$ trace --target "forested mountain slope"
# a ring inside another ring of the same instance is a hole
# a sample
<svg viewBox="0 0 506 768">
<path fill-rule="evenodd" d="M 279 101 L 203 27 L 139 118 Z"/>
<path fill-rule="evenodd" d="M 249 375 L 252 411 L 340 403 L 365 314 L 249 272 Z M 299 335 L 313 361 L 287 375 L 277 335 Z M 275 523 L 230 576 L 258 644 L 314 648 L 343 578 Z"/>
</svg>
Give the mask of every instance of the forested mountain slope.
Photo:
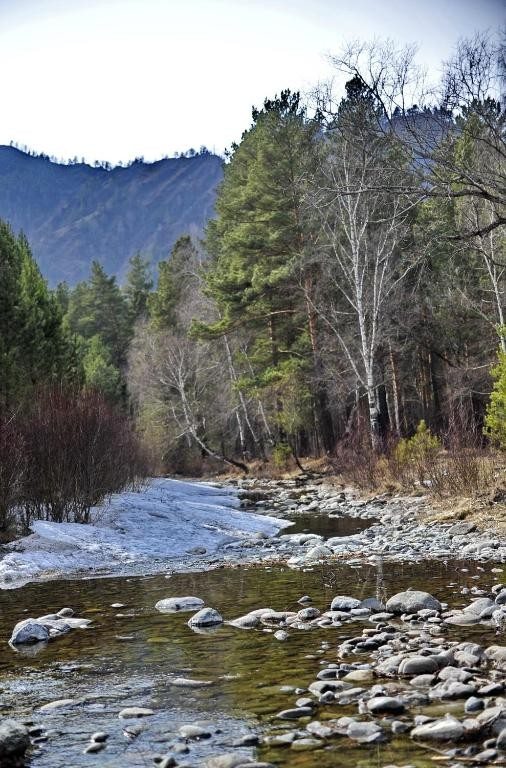
<svg viewBox="0 0 506 768">
<path fill-rule="evenodd" d="M 222 177 L 222 158 L 209 153 L 174 159 L 165 159 L 149 164 L 138 160 L 127 167 L 103 168 L 78 163 L 66 165 L 53 162 L 45 156 L 33 156 L 14 147 L 0 146 L 0 218 L 7 220 L 15 231 L 22 230 L 27 236 L 42 272 L 52 285 L 63 279 L 72 284 L 87 277 L 92 259 L 103 264 L 107 272 L 123 277 L 129 258 L 139 250 L 155 263 L 166 257 L 174 243 L 181 234 L 200 235 L 206 222 L 213 214 L 216 188 Z"/>
</svg>

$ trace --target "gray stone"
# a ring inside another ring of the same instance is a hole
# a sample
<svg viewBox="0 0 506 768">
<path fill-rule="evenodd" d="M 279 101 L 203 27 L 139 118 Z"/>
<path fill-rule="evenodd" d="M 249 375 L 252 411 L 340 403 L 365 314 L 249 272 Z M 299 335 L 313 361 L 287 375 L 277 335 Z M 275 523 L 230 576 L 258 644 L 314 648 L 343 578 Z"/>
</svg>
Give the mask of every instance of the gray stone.
<svg viewBox="0 0 506 768">
<path fill-rule="evenodd" d="M 405 705 L 400 699 L 387 696 L 378 696 L 371 699 L 367 702 L 367 710 L 373 714 L 402 714 L 405 710 Z"/>
<path fill-rule="evenodd" d="M 289 720 L 293 720 L 305 717 L 310 717 L 313 713 L 313 707 L 297 707 L 296 708 L 284 710 L 278 713 L 276 717 L 279 719 Z"/>
<path fill-rule="evenodd" d="M 457 741 L 463 737 L 465 730 L 461 722 L 452 716 L 446 716 L 446 717 L 435 721 L 426 723 L 418 726 L 413 729 L 410 734 L 412 738 L 424 740 L 441 742 L 448 741 Z"/>
<path fill-rule="evenodd" d="M 346 734 L 349 738 L 360 743 L 365 743 L 372 744 L 384 742 L 386 739 L 385 731 L 375 722 L 352 721 L 348 726 Z"/>
<path fill-rule="evenodd" d="M 149 716 L 154 714 L 154 711 L 152 709 L 139 707 L 128 707 L 121 710 L 118 715 L 119 719 L 139 718 Z"/>
<path fill-rule="evenodd" d="M 39 642 L 47 642 L 50 638 L 49 631 L 44 625 L 33 619 L 26 619 L 16 624 L 11 635 L 10 641 L 13 645 L 24 644 L 33 644 Z"/>
<path fill-rule="evenodd" d="M 106 744 L 102 742 L 93 742 L 87 746 L 83 751 L 84 754 L 96 754 L 102 751 L 106 746 Z"/>
<path fill-rule="evenodd" d="M 348 612 L 354 609 L 361 607 L 361 601 L 349 596 L 337 596 L 333 598 L 331 605 L 331 611 L 341 611 Z"/>
<path fill-rule="evenodd" d="M 395 614 L 409 613 L 415 613 L 420 610 L 429 609 L 441 612 L 442 608 L 440 602 L 430 594 L 426 592 L 414 590 L 408 590 L 408 591 L 397 593 L 388 600 L 386 606 L 386 610 Z"/>
<path fill-rule="evenodd" d="M 417 676 L 423 674 L 430 674 L 436 672 L 439 668 L 436 660 L 429 656 L 413 656 L 403 660 L 399 666 L 398 673 L 403 676 Z"/>
<path fill-rule="evenodd" d="M 484 708 L 484 704 L 483 700 L 473 696 L 466 700 L 465 705 L 465 713 L 473 713 L 482 711 Z"/>
<path fill-rule="evenodd" d="M 255 614 L 249 613 L 227 623 L 238 628 L 246 629 L 250 629 L 259 626 L 260 622 L 260 617 Z"/>
<path fill-rule="evenodd" d="M 211 733 L 208 729 L 195 725 L 189 724 L 181 726 L 178 730 L 179 735 L 183 738 L 188 739 L 206 739 L 211 737 Z"/>
<path fill-rule="evenodd" d="M 506 729 L 505 727 L 498 735 L 496 741 L 496 748 L 500 750 L 501 751 L 506 752 Z"/>
<path fill-rule="evenodd" d="M 207 607 L 200 610 L 189 619 L 188 624 L 189 627 L 214 626 L 223 623 L 223 618 L 215 609 Z"/>
<path fill-rule="evenodd" d="M 7 758 L 23 755 L 30 745 L 30 739 L 28 729 L 22 724 L 13 719 L 4 719 L 0 721 L 0 758 Z"/>
<path fill-rule="evenodd" d="M 237 768 L 241 765 L 246 764 L 251 764 L 252 760 L 243 756 L 232 753 L 227 753 L 218 755 L 208 758 L 204 763 L 205 768 Z"/>
<path fill-rule="evenodd" d="M 196 610 L 203 607 L 205 604 L 203 600 L 197 597 L 191 596 L 184 596 L 182 597 L 175 597 L 163 599 L 159 601 L 155 604 L 155 609 L 163 613 L 169 613 L 181 611 Z"/>
<path fill-rule="evenodd" d="M 502 671 L 506 671 L 506 646 L 492 645 L 487 648 L 484 653 L 485 658 L 492 663 L 494 667 Z"/>
</svg>

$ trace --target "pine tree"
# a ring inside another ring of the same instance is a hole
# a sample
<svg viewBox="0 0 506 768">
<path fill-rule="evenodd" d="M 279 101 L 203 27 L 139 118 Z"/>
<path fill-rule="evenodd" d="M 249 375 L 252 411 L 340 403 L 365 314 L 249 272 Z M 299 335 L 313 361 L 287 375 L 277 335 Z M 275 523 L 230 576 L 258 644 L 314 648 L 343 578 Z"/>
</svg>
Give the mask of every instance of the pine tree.
<svg viewBox="0 0 506 768">
<path fill-rule="evenodd" d="M 123 384 L 120 372 L 111 362 L 111 356 L 109 351 L 99 336 L 95 335 L 86 343 L 86 351 L 83 358 L 83 366 L 86 385 L 99 391 L 112 401 L 115 402 L 121 399 L 123 392 Z"/>
<path fill-rule="evenodd" d="M 109 351 L 113 365 L 118 368 L 124 365 L 129 341 L 131 337 L 131 326 L 127 301 L 117 284 L 114 276 L 109 277 L 103 268 L 98 262 L 94 261 L 92 265 L 90 281 L 79 283 L 71 294 L 67 316 L 67 321 L 71 330 L 87 340 L 98 335 L 105 346 Z"/>
<path fill-rule="evenodd" d="M 123 291 L 128 303 L 131 322 L 134 323 L 138 320 L 147 316 L 147 307 L 150 294 L 153 288 L 153 280 L 151 276 L 151 265 L 149 260 L 143 258 L 139 251 L 129 260 L 129 270 L 127 274 L 126 281 Z"/>
<path fill-rule="evenodd" d="M 263 110 L 253 110 L 253 125 L 243 136 L 240 144 L 234 147 L 216 203 L 217 218 L 208 225 L 206 245 L 213 258 L 206 277 L 208 293 L 217 304 L 221 320 L 211 325 L 195 325 L 195 331 L 203 336 L 216 336 L 246 328 L 255 337 L 250 356 L 254 374 L 242 377 L 242 386 L 252 392 L 262 391 L 268 395 L 280 438 L 284 440 L 286 420 L 283 415 L 283 394 L 289 381 L 304 390 L 307 361 L 311 359 L 304 305 L 298 287 L 298 267 L 300 258 L 310 238 L 303 208 L 304 182 L 317 127 L 309 122 L 300 104 L 299 94 L 284 90 L 279 98 L 264 101 Z"/>
<path fill-rule="evenodd" d="M 22 378 L 21 371 L 21 350 L 19 344 L 20 303 L 19 298 L 19 278 L 21 271 L 22 257 L 19 244 L 8 226 L 5 222 L 0 221 L 0 407 L 7 406 L 11 403 Z"/>
<path fill-rule="evenodd" d="M 180 237 L 174 245 L 168 260 L 159 263 L 159 275 L 156 291 L 149 296 L 148 303 L 149 315 L 154 327 L 160 330 L 176 329 L 180 322 L 178 311 L 184 296 L 188 289 L 198 281 L 197 272 L 200 265 L 199 255 L 190 237 L 186 235 Z"/>
</svg>

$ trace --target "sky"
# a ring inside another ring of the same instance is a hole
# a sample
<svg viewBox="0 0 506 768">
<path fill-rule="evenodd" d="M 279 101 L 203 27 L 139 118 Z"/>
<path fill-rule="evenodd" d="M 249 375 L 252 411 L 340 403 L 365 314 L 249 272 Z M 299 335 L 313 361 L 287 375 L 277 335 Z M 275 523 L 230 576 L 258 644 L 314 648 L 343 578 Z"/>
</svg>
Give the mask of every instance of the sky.
<svg viewBox="0 0 506 768">
<path fill-rule="evenodd" d="M 0 63 L 2 99 L 0 118 L 0 145 L 12 141 L 60 158 L 84 157 L 88 162 L 103 160 L 114 164 L 141 156 L 151 160 L 203 145 L 221 154 L 251 123 L 251 108 L 286 87 L 303 91 L 333 75 L 327 55 L 338 52 L 346 41 L 389 37 L 400 44 L 415 43 L 419 45 L 419 60 L 435 77 L 458 39 L 480 30 L 494 31 L 506 21 L 502 0 L 267 0 L 0 0 Z"/>
</svg>

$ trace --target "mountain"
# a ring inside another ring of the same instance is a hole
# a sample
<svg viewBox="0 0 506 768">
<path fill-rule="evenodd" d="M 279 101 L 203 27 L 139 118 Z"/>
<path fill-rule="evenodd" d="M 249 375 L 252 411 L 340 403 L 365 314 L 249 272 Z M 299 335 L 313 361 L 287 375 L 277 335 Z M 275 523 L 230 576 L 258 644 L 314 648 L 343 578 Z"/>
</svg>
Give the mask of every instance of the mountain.
<svg viewBox="0 0 506 768">
<path fill-rule="evenodd" d="M 100 261 L 108 273 L 124 277 L 129 258 L 138 251 L 156 263 L 166 257 L 175 241 L 181 234 L 201 235 L 206 222 L 213 214 L 217 186 L 222 178 L 223 159 L 208 152 L 190 157 L 166 159 L 151 163 L 135 161 L 127 167 L 103 168 L 80 163 L 60 164 L 43 155 L 31 155 L 14 147 L 0 146 L 0 218 L 8 221 L 15 232 L 22 231 L 26 234 L 42 272 L 52 285 L 64 279 L 71 285 L 88 277 L 91 260 Z"/>
</svg>

